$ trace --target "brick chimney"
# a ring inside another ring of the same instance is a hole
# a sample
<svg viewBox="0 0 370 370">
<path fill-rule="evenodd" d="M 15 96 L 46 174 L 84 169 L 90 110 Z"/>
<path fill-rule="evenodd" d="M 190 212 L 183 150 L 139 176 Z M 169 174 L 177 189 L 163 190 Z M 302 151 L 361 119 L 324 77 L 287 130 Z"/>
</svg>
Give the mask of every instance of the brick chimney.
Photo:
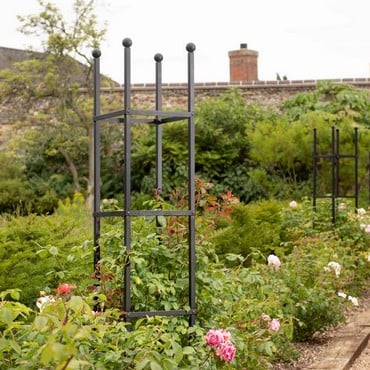
<svg viewBox="0 0 370 370">
<path fill-rule="evenodd" d="M 242 43 L 239 50 L 229 51 L 230 69 L 230 82 L 237 81 L 249 81 L 258 80 L 258 66 L 257 62 L 258 56 L 258 52 L 253 50 L 248 49 L 246 43 Z"/>
</svg>

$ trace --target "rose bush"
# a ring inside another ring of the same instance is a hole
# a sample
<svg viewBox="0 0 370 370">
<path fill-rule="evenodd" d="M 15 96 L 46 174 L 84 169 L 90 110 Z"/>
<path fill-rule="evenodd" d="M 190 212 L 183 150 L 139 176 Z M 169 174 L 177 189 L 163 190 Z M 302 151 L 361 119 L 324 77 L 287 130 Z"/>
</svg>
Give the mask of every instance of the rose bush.
<svg viewBox="0 0 370 370">
<path fill-rule="evenodd" d="M 359 227 L 362 222 L 369 223 L 367 212 L 359 214 L 347 207 L 341 212 L 336 225 L 327 220 L 326 213 L 319 210 L 313 214 L 308 203 L 302 202 L 294 209 L 282 203 L 274 224 L 281 222 L 282 227 L 274 227 L 285 241 L 278 247 L 273 243 L 265 245 L 264 251 L 279 250 L 280 269 L 271 268 L 266 262 L 268 255 L 255 251 L 247 256 L 229 253 L 218 255 L 217 249 L 203 234 L 204 229 L 213 238 L 232 224 L 233 211 L 226 213 L 229 220 L 220 218 L 218 212 L 223 213 L 222 205 L 207 213 L 206 206 L 201 216 L 197 216 L 199 236 L 197 240 L 197 317 L 195 326 L 190 327 L 186 317 L 155 317 L 124 321 L 121 310 L 123 268 L 125 259 L 121 225 L 114 221 L 106 224 L 101 236 L 102 259 L 100 263 L 101 280 L 97 290 L 92 274 L 80 269 L 92 256 L 91 242 L 68 250 L 60 248 L 56 256 L 63 261 L 63 274 L 56 285 L 46 284 L 41 297 L 54 297 L 40 301 L 43 310 L 21 304 L 19 291 L 9 290 L 0 293 L 0 367 L 30 369 L 40 368 L 67 369 L 79 368 L 84 369 L 218 369 L 245 368 L 266 369 L 275 360 L 290 360 L 297 355 L 293 346 L 294 340 L 310 339 L 314 333 L 338 322 L 343 318 L 343 310 L 361 302 L 361 292 L 369 276 L 369 236 Z M 186 231 L 186 219 L 169 219 L 159 242 L 155 220 L 139 217 L 132 225 L 135 242 L 130 255 L 132 274 L 132 304 L 134 310 L 148 309 L 155 310 L 187 308 L 188 299 L 188 281 Z M 39 287 L 34 287 L 34 303 L 37 299 Z M 266 221 L 262 231 L 268 232 Z M 275 201 L 270 210 L 278 208 Z M 260 210 L 260 220 L 266 215 Z M 339 264 L 341 273 L 336 274 Z M 265 207 L 265 201 L 258 206 Z"/>
</svg>

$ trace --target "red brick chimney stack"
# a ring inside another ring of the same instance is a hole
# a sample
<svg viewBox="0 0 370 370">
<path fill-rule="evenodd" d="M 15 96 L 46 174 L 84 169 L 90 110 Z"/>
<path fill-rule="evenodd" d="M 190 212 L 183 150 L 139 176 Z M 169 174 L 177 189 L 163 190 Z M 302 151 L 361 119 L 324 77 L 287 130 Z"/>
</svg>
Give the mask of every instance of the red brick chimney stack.
<svg viewBox="0 0 370 370">
<path fill-rule="evenodd" d="M 258 80 L 258 66 L 257 62 L 258 56 L 258 52 L 253 50 L 248 49 L 246 43 L 242 43 L 239 50 L 229 51 L 230 69 L 230 82 L 239 81 L 251 81 Z"/>
</svg>

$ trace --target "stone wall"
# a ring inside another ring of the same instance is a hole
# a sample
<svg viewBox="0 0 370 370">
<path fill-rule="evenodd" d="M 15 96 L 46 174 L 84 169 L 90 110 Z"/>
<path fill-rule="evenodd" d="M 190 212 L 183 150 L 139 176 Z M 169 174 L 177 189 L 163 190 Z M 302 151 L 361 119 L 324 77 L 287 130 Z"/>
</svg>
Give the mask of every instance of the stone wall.
<svg viewBox="0 0 370 370">
<path fill-rule="evenodd" d="M 283 101 L 299 93 L 313 91 L 317 86 L 318 80 L 283 80 L 279 81 L 245 81 L 235 82 L 195 83 L 195 103 L 207 97 L 216 97 L 231 88 L 238 88 L 248 102 L 258 103 L 265 107 L 270 106 L 277 106 Z M 174 107 L 187 107 L 187 84 L 162 84 L 163 109 Z M 131 86 L 132 96 L 132 105 L 146 108 L 153 108 L 155 105 L 155 84 L 134 84 Z M 358 88 L 370 91 L 370 78 L 355 78 L 353 79 L 343 79 L 331 80 L 335 84 L 343 84 L 352 85 Z M 102 94 L 123 94 L 125 88 L 121 86 L 113 88 L 100 90 Z"/>
<path fill-rule="evenodd" d="M 304 80 L 300 81 L 288 80 L 280 81 L 253 81 L 202 83 L 195 83 L 195 104 L 203 99 L 210 97 L 216 97 L 223 93 L 227 90 L 233 88 L 239 88 L 247 102 L 260 104 L 265 107 L 276 107 L 283 101 L 299 93 L 312 91 L 316 88 L 319 81 L 315 80 Z M 175 108 L 187 109 L 187 101 L 188 87 L 186 83 L 181 84 L 177 83 L 170 83 L 166 84 L 162 84 L 162 92 L 163 110 L 171 110 Z M 147 109 L 154 109 L 155 105 L 155 84 L 132 84 L 131 88 L 132 94 L 132 106 Z M 0 104 L 0 134 L 2 125 L 10 124 L 17 120 L 17 116 L 26 108 L 14 98 L 12 102 L 9 100 Z M 333 80 L 332 83 L 353 85 L 358 88 L 370 91 L 370 78 L 359 78 L 355 79 L 345 79 Z M 118 87 L 106 88 L 101 88 L 101 95 L 120 95 L 123 97 L 124 89 L 123 85 Z M 32 110 L 27 113 L 32 115 Z"/>
</svg>

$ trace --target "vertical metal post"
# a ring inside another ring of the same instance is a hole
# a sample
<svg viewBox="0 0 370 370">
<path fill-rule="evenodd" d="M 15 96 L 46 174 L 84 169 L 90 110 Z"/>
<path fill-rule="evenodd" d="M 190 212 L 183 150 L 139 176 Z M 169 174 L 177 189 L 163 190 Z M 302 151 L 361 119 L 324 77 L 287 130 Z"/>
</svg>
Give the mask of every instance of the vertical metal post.
<svg viewBox="0 0 370 370">
<path fill-rule="evenodd" d="M 317 184 L 317 130 L 315 127 L 313 130 L 313 177 L 312 181 L 313 187 L 313 210 L 316 211 L 316 204 L 317 188 L 316 190 Z"/>
<path fill-rule="evenodd" d="M 335 130 L 334 126 L 332 126 L 331 139 L 331 198 L 332 218 L 332 222 L 335 223 L 336 217 L 335 213 L 336 197 L 335 195 L 336 191 L 336 180 L 335 182 L 336 176 L 336 155 L 335 134 Z"/>
<path fill-rule="evenodd" d="M 162 125 L 161 120 L 157 115 L 156 120 L 156 192 L 158 196 L 162 196 L 163 184 L 163 176 L 162 153 Z M 162 66 L 161 61 L 162 63 L 163 58 L 162 54 L 157 53 L 154 57 L 156 64 L 155 74 L 156 78 L 156 102 L 155 106 L 157 111 L 160 111 L 162 108 Z"/>
<path fill-rule="evenodd" d="M 186 49 L 188 52 L 188 110 L 191 114 L 188 120 L 188 167 L 189 165 L 188 172 L 189 211 L 191 211 L 191 215 L 189 217 L 189 242 L 188 240 L 189 248 L 189 305 L 192 312 L 189 318 L 189 323 L 192 327 L 195 323 L 195 311 L 196 307 L 195 298 L 195 274 L 196 270 L 195 241 L 195 131 L 194 108 L 195 95 L 194 94 L 194 53 L 196 46 L 192 43 L 188 43 Z"/>
<path fill-rule="evenodd" d="M 126 249 L 126 257 L 124 269 L 124 298 L 123 307 L 125 312 L 131 312 L 131 304 L 130 285 L 131 287 L 130 264 L 131 234 L 131 218 L 130 214 L 131 206 L 131 116 L 130 112 L 131 106 L 131 52 L 130 48 L 132 44 L 131 39 L 125 38 L 122 42 L 124 48 L 124 63 L 125 67 L 124 76 L 124 246 Z"/>
<path fill-rule="evenodd" d="M 156 179 L 156 184 L 155 195 L 158 200 L 162 196 L 163 186 L 163 155 L 162 151 L 163 143 L 162 144 L 163 129 L 161 119 L 162 117 L 156 116 Z M 153 57 L 156 63 L 155 68 L 155 84 L 156 88 L 155 103 L 155 108 L 157 112 L 162 110 L 162 63 L 163 58 L 162 54 L 158 53 Z M 159 234 L 162 234 L 161 224 L 157 215 L 156 220 L 157 232 L 159 236 L 158 240 L 160 244 L 162 240 Z"/>
<path fill-rule="evenodd" d="M 100 196 L 101 198 L 100 189 L 100 122 L 94 118 L 93 124 L 93 132 L 94 138 L 93 142 L 94 170 L 94 193 L 93 210 L 94 218 L 93 222 L 94 242 L 94 266 L 95 278 L 99 278 L 100 247 L 99 243 L 100 235 L 100 218 L 95 215 L 100 209 Z M 98 116 L 100 113 L 100 59 L 101 53 L 99 49 L 94 49 L 92 53 L 94 60 L 94 98 L 93 113 L 94 117 Z"/>
<path fill-rule="evenodd" d="M 358 129 L 356 126 L 354 129 L 354 158 L 355 170 L 354 168 L 355 177 L 354 182 L 355 180 L 355 206 L 356 210 L 358 209 L 359 205 L 359 193 L 358 174 Z"/>
<path fill-rule="evenodd" d="M 335 198 L 337 199 L 339 196 L 339 187 L 340 171 L 339 166 L 340 168 L 340 148 L 339 129 L 336 129 L 335 146 L 335 166 L 336 164 L 335 171 Z"/>
<path fill-rule="evenodd" d="M 368 157 L 368 193 L 369 191 L 368 198 L 368 206 L 370 206 L 370 152 L 369 150 Z"/>
</svg>

